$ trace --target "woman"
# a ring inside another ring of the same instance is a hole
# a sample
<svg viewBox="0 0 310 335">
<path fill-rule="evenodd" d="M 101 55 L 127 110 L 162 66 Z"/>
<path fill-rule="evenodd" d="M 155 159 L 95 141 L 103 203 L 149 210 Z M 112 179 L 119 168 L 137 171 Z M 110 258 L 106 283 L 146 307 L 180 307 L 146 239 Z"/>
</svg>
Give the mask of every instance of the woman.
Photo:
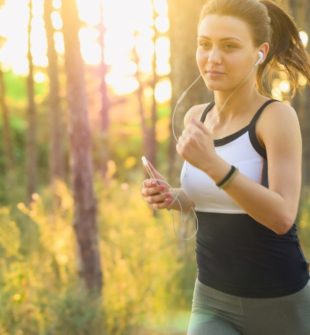
<svg viewBox="0 0 310 335">
<path fill-rule="evenodd" d="M 296 113 L 292 107 L 268 97 L 268 76 L 279 69 L 286 70 L 293 92 L 297 86 L 298 75 L 302 74 L 310 83 L 310 64 L 295 25 L 287 13 L 271 1 L 243 0 L 208 0 L 203 8 L 198 27 L 197 63 L 207 88 L 214 92 L 214 102 L 192 107 L 185 116 L 185 127 L 176 147 L 178 153 L 185 161 L 181 176 L 182 190 L 169 188 L 159 173 L 152 167 L 153 172 L 159 181 L 146 180 L 141 192 L 153 208 L 195 209 L 199 224 L 196 239 L 196 253 L 198 273 L 194 291 L 192 311 L 187 335 L 224 335 L 234 334 L 257 335 L 310 335 L 310 293 L 308 265 L 301 250 L 297 235 L 295 222 L 299 203 L 301 184 L 301 163 L 302 149 L 300 129 Z"/>
</svg>

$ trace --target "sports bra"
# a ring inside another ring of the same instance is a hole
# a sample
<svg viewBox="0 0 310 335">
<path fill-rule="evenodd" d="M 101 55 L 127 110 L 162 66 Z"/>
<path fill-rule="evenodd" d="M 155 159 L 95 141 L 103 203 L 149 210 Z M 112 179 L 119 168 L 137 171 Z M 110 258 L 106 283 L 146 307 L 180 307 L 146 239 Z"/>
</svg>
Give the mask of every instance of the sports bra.
<svg viewBox="0 0 310 335">
<path fill-rule="evenodd" d="M 218 155 L 228 163 L 237 167 L 241 173 L 258 183 L 268 186 L 267 171 L 266 150 L 260 145 L 255 132 L 256 123 L 265 108 L 276 100 L 270 99 L 263 104 L 258 110 L 248 125 L 234 133 L 221 139 L 214 140 L 215 150 Z M 246 212 L 223 190 L 218 188 L 212 179 L 204 172 L 185 161 L 183 165 L 180 178 L 182 188 L 187 195 L 195 203 L 195 210 L 200 212 L 241 214 Z M 213 107 L 215 103 L 211 102 L 204 111 L 199 121 L 204 122 L 207 114 Z"/>
</svg>

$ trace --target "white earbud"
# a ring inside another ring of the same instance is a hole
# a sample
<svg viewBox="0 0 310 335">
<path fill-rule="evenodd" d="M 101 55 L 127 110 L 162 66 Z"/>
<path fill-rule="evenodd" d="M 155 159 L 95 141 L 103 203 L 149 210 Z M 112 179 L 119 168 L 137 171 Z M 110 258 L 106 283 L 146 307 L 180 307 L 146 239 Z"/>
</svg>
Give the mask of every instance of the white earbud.
<svg viewBox="0 0 310 335">
<path fill-rule="evenodd" d="M 264 53 L 261 51 L 259 51 L 258 54 L 258 59 L 256 63 L 255 62 L 255 66 L 259 65 L 263 62 L 264 58 Z"/>
</svg>

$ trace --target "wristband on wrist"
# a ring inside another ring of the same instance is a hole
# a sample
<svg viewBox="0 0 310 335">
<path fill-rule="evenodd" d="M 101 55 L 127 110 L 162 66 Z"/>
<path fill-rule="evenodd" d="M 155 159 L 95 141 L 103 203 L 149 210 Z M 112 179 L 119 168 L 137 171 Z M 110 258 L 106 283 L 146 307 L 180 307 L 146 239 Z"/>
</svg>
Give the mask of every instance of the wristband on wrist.
<svg viewBox="0 0 310 335">
<path fill-rule="evenodd" d="M 234 177 L 238 172 L 238 169 L 233 165 L 231 165 L 231 167 L 229 171 L 224 177 L 223 179 L 216 183 L 216 186 L 220 188 L 223 188 L 228 185 L 229 181 L 230 183 Z"/>
</svg>

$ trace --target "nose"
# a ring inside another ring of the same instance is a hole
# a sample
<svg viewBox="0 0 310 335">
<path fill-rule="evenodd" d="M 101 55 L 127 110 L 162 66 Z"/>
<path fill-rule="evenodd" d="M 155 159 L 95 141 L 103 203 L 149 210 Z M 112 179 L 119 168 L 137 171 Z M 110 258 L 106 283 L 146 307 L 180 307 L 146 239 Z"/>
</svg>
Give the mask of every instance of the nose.
<svg viewBox="0 0 310 335">
<path fill-rule="evenodd" d="M 222 59 L 221 61 L 221 54 L 219 49 L 217 48 L 213 48 L 209 50 L 208 57 L 208 62 L 211 63 L 217 64 L 221 63 Z"/>
</svg>

